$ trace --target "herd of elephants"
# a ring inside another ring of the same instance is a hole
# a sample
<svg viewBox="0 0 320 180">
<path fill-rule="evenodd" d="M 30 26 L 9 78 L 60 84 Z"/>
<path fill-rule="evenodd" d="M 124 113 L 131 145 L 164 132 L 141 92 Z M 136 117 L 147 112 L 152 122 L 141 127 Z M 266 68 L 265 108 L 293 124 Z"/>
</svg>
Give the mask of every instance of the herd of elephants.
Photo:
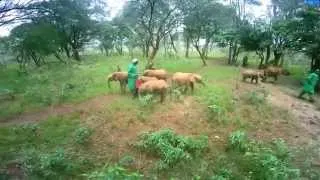
<svg viewBox="0 0 320 180">
<path fill-rule="evenodd" d="M 170 75 L 167 70 L 163 69 L 158 69 L 151 67 L 146 68 L 140 76 L 137 70 L 138 59 L 133 59 L 131 64 L 129 66 L 128 71 L 122 71 L 118 66 L 118 70 L 108 75 L 108 85 L 110 88 L 110 81 L 119 81 L 120 85 L 121 92 L 124 93 L 128 87 L 135 97 L 139 95 L 147 93 L 151 93 L 160 95 L 160 101 L 163 102 L 166 94 L 171 87 L 180 87 L 184 88 L 184 93 L 190 88 L 192 93 L 194 89 L 195 83 L 199 83 L 205 86 L 205 84 L 202 80 L 201 75 L 194 73 L 188 72 L 176 72 Z M 262 70 L 250 69 L 246 69 L 240 70 L 244 81 L 250 77 L 252 83 L 258 83 L 260 77 L 264 82 L 268 77 L 272 77 L 277 81 L 278 76 L 284 73 L 283 69 L 279 67 L 269 67 Z"/>
</svg>

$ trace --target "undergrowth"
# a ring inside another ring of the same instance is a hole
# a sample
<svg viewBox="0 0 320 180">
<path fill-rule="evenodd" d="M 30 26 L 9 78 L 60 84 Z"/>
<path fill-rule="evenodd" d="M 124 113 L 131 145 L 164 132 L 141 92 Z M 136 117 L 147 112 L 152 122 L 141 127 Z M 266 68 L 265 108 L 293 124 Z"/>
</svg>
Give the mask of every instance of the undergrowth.
<svg viewBox="0 0 320 180">
<path fill-rule="evenodd" d="M 236 155 L 236 162 L 242 170 L 246 177 L 250 179 L 258 180 L 262 179 L 269 180 L 285 180 L 300 179 L 300 170 L 292 167 L 291 162 L 291 154 L 288 148 L 283 140 L 276 140 L 270 145 L 268 145 L 248 139 L 246 133 L 241 131 L 238 131 L 231 134 L 228 142 L 229 146 L 228 149 L 234 152 L 240 153 Z"/>
<path fill-rule="evenodd" d="M 164 129 L 166 130 L 161 130 L 156 132 L 141 134 L 139 142 L 135 145 L 143 151 L 159 156 L 161 158 L 158 164 L 159 169 L 166 169 L 171 167 L 179 162 L 191 160 L 192 158 L 200 155 L 208 146 L 208 136 L 201 136 L 197 138 L 186 137 L 178 135 L 169 129 Z"/>
<path fill-rule="evenodd" d="M 101 169 L 102 170 L 92 172 L 88 174 L 84 174 L 85 177 L 90 180 L 121 180 L 138 180 L 143 179 L 143 175 L 137 172 L 129 172 L 124 168 L 118 165 L 112 166 L 107 166 L 106 164 L 106 166 Z"/>
</svg>

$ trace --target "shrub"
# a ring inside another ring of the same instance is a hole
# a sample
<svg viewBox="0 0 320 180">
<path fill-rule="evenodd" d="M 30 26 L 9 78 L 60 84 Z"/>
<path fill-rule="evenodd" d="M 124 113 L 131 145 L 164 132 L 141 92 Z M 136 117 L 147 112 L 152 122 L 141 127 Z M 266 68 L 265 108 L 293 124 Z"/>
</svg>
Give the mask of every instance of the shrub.
<svg viewBox="0 0 320 180">
<path fill-rule="evenodd" d="M 75 131 L 75 141 L 79 144 L 84 144 L 88 142 L 89 138 L 92 134 L 92 130 L 89 128 L 85 127 L 81 127 Z"/>
<path fill-rule="evenodd" d="M 61 177 L 68 175 L 71 175 L 72 173 L 76 168 L 75 164 L 73 164 L 70 160 L 66 158 L 65 154 L 64 149 L 59 149 L 52 153 L 48 153 L 44 154 L 34 150 L 25 153 L 24 167 L 27 171 L 29 175 L 29 176 L 33 177 L 35 176 L 40 178 L 41 177 L 47 179 Z"/>
<path fill-rule="evenodd" d="M 248 142 L 248 138 L 246 133 L 242 131 L 237 131 L 232 133 L 231 133 L 229 137 L 228 144 L 229 142 L 229 148 L 233 148 L 231 149 L 241 152 L 245 152 L 247 148 Z"/>
<path fill-rule="evenodd" d="M 153 101 L 153 95 L 151 94 L 147 94 L 147 95 L 140 97 L 139 98 L 140 105 L 143 107 L 150 107 L 153 103 L 152 99 Z"/>
<path fill-rule="evenodd" d="M 298 179 L 300 175 L 300 171 L 298 169 L 294 169 L 290 167 L 289 163 L 280 159 L 275 155 L 273 151 L 268 148 L 262 148 L 264 149 L 260 149 L 260 151 L 256 152 L 247 152 L 245 156 L 248 168 L 247 170 L 252 178 L 253 179 L 261 179 L 272 180 L 276 179 L 279 180 L 294 179 Z"/>
<path fill-rule="evenodd" d="M 229 146 L 235 150 L 239 152 L 245 152 L 245 154 L 241 154 L 238 158 L 239 164 L 241 164 L 244 171 L 249 177 L 249 179 L 260 179 L 271 180 L 275 179 L 280 180 L 298 179 L 300 176 L 300 171 L 291 167 L 289 161 L 290 153 L 286 145 L 283 140 L 274 141 L 274 146 L 270 147 L 254 141 L 248 139 L 246 134 L 241 131 L 237 131 L 232 133 L 229 137 Z"/>
<path fill-rule="evenodd" d="M 105 166 L 101 171 L 96 171 L 89 174 L 85 174 L 84 177 L 85 175 L 88 179 L 99 180 L 116 180 L 120 179 L 127 180 L 140 180 L 144 176 L 136 172 L 132 173 L 128 172 L 127 170 L 120 166 L 116 165 L 117 166 L 109 167 Z"/>
<path fill-rule="evenodd" d="M 165 129 L 166 130 L 161 130 L 157 132 L 151 133 L 146 133 L 141 136 L 140 140 L 137 144 L 138 147 L 145 151 L 158 155 L 161 159 L 159 163 L 159 169 L 164 169 L 170 167 L 179 162 L 192 159 L 192 157 L 200 154 L 204 149 L 208 147 L 208 136 L 200 136 L 199 138 L 195 139 L 178 135 L 171 130 Z"/>
<path fill-rule="evenodd" d="M 210 119 L 218 119 L 216 120 L 221 121 L 223 119 L 226 112 L 226 108 L 224 107 L 222 103 L 222 99 L 218 96 L 214 94 L 210 94 L 206 101 L 208 109 L 208 114 Z"/>
<path fill-rule="evenodd" d="M 249 92 L 245 94 L 244 98 L 247 103 L 257 106 L 262 105 L 266 103 L 266 99 L 268 96 L 268 92 L 264 89 L 260 89 L 258 90 Z"/>
<path fill-rule="evenodd" d="M 183 96 L 182 92 L 178 89 L 173 89 L 172 92 L 171 96 L 172 95 L 174 99 L 174 100 L 178 101 L 182 101 L 183 100 Z"/>
</svg>

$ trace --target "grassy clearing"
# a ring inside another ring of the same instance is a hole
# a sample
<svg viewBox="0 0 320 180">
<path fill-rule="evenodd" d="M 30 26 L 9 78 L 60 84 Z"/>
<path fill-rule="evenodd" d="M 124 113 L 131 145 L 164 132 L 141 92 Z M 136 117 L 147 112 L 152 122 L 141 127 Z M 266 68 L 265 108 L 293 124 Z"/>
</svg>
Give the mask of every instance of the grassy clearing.
<svg viewBox="0 0 320 180">
<path fill-rule="evenodd" d="M 112 89 L 107 89 L 105 76 L 115 70 L 118 63 L 124 71 L 130 60 L 126 57 L 112 57 L 88 56 L 85 61 L 79 64 L 55 65 L 49 68 L 45 67 L 31 71 L 28 75 L 18 76 L 13 66 L 1 73 L 10 76 L 6 78 L 0 76 L 0 86 L 15 92 L 16 100 L 0 103 L 0 117 L 7 117 L 18 113 L 63 103 L 76 103 L 102 94 L 110 96 L 103 105 L 85 108 L 72 115 L 50 118 L 37 124 L 5 127 L 0 127 L 0 156 L 1 160 L 0 173 L 5 174 L 4 170 L 14 162 L 22 166 L 21 170 L 34 179 L 103 179 L 107 178 L 122 179 L 234 179 L 294 179 L 302 176 L 310 179 L 320 178 L 317 169 L 308 164 L 301 163 L 300 159 L 306 159 L 306 153 L 292 147 L 294 140 L 292 136 L 296 133 L 290 113 L 279 108 L 274 108 L 267 100 L 268 90 L 260 86 L 237 82 L 239 72 L 237 68 L 222 65 L 217 61 L 210 61 L 208 67 L 202 67 L 199 59 L 195 58 L 186 59 L 182 58 L 171 59 L 163 58 L 156 59 L 156 67 L 165 68 L 170 72 L 197 72 L 205 78 L 206 86 L 197 85 L 194 94 L 182 94 L 177 92 L 162 105 L 154 101 L 158 98 L 151 96 L 143 97 L 139 100 L 134 100 L 128 95 L 119 95 L 118 85 L 114 84 Z M 274 141 L 279 138 L 286 140 L 289 145 L 285 145 L 284 141 Z M 139 135 L 144 132 L 150 132 L 141 139 Z M 206 141 L 201 141 L 200 137 L 205 137 Z M 312 152 L 310 159 L 316 158 Z M 143 60 L 139 67 L 144 67 Z"/>
</svg>

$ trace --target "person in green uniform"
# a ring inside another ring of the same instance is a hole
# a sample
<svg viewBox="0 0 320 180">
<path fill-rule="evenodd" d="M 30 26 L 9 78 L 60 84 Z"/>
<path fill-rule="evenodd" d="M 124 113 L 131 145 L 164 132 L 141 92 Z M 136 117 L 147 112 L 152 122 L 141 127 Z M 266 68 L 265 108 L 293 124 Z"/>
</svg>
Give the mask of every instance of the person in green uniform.
<svg viewBox="0 0 320 180">
<path fill-rule="evenodd" d="M 299 98 L 302 98 L 304 94 L 308 94 L 309 95 L 309 99 L 312 103 L 314 101 L 313 96 L 315 92 L 316 91 L 314 91 L 319 79 L 319 75 L 320 71 L 318 68 L 316 71 L 309 74 L 305 81 L 303 85 L 303 88 L 300 94 L 299 93 Z"/>
<path fill-rule="evenodd" d="M 131 92 L 132 92 L 133 96 L 133 97 L 137 97 L 138 93 L 136 86 L 136 81 L 138 78 L 138 72 L 137 67 L 138 63 L 138 59 L 133 59 L 131 64 L 129 65 L 128 70 L 128 87 Z"/>
</svg>

